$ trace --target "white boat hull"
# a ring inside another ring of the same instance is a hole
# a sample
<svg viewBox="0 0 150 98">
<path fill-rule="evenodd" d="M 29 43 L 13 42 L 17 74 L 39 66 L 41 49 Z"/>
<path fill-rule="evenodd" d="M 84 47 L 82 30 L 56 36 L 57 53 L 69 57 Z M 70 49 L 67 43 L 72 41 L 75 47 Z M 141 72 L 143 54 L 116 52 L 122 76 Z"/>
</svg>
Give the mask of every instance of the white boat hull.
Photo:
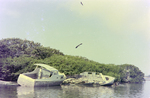
<svg viewBox="0 0 150 98">
<path fill-rule="evenodd" d="M 18 82 L 19 85 L 24 86 L 34 87 L 43 86 L 54 86 L 59 85 L 63 82 L 63 78 L 62 80 L 55 81 L 57 80 L 43 79 L 33 79 L 25 75 L 21 74 L 20 75 L 17 82 Z"/>
</svg>

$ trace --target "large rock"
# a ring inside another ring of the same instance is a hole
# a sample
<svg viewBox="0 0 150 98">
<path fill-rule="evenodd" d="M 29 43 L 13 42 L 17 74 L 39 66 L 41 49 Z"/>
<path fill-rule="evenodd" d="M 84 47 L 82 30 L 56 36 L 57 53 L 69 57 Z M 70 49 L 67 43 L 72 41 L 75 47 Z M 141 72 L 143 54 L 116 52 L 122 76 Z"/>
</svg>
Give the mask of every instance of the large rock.
<svg viewBox="0 0 150 98">
<path fill-rule="evenodd" d="M 144 73 L 137 67 L 133 65 L 126 64 L 119 66 L 123 69 L 125 70 L 122 71 L 121 78 L 122 82 L 124 82 L 129 83 L 127 82 L 134 83 L 142 83 L 144 80 Z"/>
</svg>

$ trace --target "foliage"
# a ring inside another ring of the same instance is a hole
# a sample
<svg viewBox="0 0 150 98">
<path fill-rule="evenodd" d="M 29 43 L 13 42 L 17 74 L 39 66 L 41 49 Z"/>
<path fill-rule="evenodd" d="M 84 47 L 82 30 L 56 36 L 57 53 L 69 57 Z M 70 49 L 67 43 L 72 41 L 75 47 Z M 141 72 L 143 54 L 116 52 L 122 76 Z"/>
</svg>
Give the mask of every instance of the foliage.
<svg viewBox="0 0 150 98">
<path fill-rule="evenodd" d="M 58 52 L 60 51 L 55 49 L 51 49 L 48 47 L 35 47 L 33 51 L 31 52 L 32 56 L 33 54 L 35 58 L 40 59 L 44 59 L 48 57 L 50 57 L 54 54 L 65 55 L 61 52 Z"/>
<path fill-rule="evenodd" d="M 6 39 L 0 40 L 0 79 L 5 80 L 7 80 L 16 81 L 20 73 L 31 71 L 36 67 L 32 65 L 35 63 L 42 63 L 47 64 L 54 67 L 59 70 L 59 71 L 64 73 L 67 75 L 72 75 L 81 73 L 86 71 L 91 72 L 96 72 L 115 77 L 115 81 L 122 81 L 127 78 L 126 70 L 130 69 L 130 82 L 142 82 L 143 80 L 144 75 L 138 68 L 133 65 L 125 64 L 121 65 L 107 64 L 103 64 L 90 60 L 87 59 L 87 58 L 79 56 L 75 56 L 65 55 L 61 52 L 58 50 L 47 47 L 43 47 L 40 43 L 36 43 L 32 41 L 24 40 L 17 38 L 10 38 Z"/>
<path fill-rule="evenodd" d="M 130 77 L 130 81 L 128 82 L 134 83 L 138 83 L 144 81 L 144 73 L 141 72 L 141 70 L 139 70 L 139 68 L 133 65 L 125 64 L 124 64 L 120 66 L 124 69 L 123 73 L 125 73 L 127 69 L 128 70 L 129 70 Z M 125 77 L 124 76 L 124 78 L 125 78 Z M 123 79 L 122 78 L 122 80 L 123 80 Z"/>
<path fill-rule="evenodd" d="M 27 72 L 33 70 L 34 68 L 33 64 L 37 61 L 36 60 L 30 57 L 16 57 L 12 58 L 10 57 L 8 58 L 4 59 L 6 60 L 1 61 L 0 70 L 0 76 L 2 80 L 9 80 L 16 81 L 20 73 Z"/>
<path fill-rule="evenodd" d="M 37 61 L 41 59 L 43 59 L 52 56 L 54 54 L 64 55 L 63 53 L 58 50 L 47 47 L 43 47 L 40 43 L 36 43 L 32 41 L 19 39 L 20 38 L 6 38 L 8 39 L 4 39 L 0 40 L 0 79 L 5 80 L 16 80 L 19 74 L 28 71 L 30 71 L 31 67 L 32 67 L 31 64 L 33 65 L 33 63 L 31 62 Z"/>
<path fill-rule="evenodd" d="M 2 58 L 13 57 L 11 58 L 23 56 L 35 58 L 42 59 L 52 56 L 54 54 L 58 54 L 63 55 L 63 53 L 58 50 L 47 47 L 43 47 L 40 43 L 36 43 L 32 41 L 19 39 L 20 38 L 6 38 L 8 39 L 4 39 L 0 40 L 0 58 Z"/>
</svg>

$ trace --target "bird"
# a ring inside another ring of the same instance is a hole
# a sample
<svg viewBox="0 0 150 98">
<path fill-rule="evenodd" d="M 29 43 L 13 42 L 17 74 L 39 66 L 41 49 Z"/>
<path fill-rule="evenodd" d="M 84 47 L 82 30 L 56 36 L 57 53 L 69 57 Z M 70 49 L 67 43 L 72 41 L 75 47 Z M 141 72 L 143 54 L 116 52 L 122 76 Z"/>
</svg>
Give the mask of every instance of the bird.
<svg viewBox="0 0 150 98">
<path fill-rule="evenodd" d="M 84 5 L 82 4 L 84 3 L 80 2 L 82 6 Z"/>
<path fill-rule="evenodd" d="M 77 48 L 81 45 L 83 44 L 81 43 L 74 48 Z"/>
</svg>

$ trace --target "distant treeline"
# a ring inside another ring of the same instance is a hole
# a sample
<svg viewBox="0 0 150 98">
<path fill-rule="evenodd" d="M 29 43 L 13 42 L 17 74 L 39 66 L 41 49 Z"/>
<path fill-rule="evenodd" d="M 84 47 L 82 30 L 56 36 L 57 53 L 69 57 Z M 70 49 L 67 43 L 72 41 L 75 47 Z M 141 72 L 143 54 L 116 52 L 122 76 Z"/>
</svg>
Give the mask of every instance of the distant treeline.
<svg viewBox="0 0 150 98">
<path fill-rule="evenodd" d="M 106 75 L 112 76 L 116 78 L 115 81 L 123 82 L 127 82 L 128 78 L 130 82 L 142 82 L 144 79 L 144 75 L 139 69 L 139 68 L 133 65 L 127 64 L 120 65 L 108 64 L 102 64 L 88 59 L 84 57 L 78 56 L 65 55 L 61 52 L 59 50 L 53 49 L 49 47 L 44 47 L 39 43 L 35 43 L 34 41 L 24 40 L 17 38 L 6 38 L 8 39 L 4 39 L 0 40 L 0 79 L 3 80 L 12 81 L 16 81 L 20 73 L 28 72 L 34 70 L 35 66 L 33 65 L 36 63 L 42 63 L 47 64 L 54 67 L 59 70 L 59 71 L 64 73 L 67 75 L 73 75 L 81 73 L 86 71 L 91 72 L 98 72 L 103 74 Z"/>
</svg>

